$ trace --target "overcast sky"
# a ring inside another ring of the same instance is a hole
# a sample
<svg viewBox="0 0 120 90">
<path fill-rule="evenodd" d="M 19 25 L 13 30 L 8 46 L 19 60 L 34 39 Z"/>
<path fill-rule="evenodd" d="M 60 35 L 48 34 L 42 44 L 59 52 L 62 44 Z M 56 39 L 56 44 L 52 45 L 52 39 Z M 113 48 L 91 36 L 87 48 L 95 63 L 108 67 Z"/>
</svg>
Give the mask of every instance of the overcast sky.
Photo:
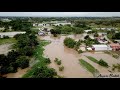
<svg viewBox="0 0 120 90">
<path fill-rule="evenodd" d="M 0 12 L 0 16 L 40 16 L 45 17 L 49 16 L 50 17 L 63 17 L 70 16 L 68 17 L 73 16 L 89 16 L 87 17 L 92 16 L 94 16 L 92 17 L 97 16 L 107 17 L 112 16 L 120 16 L 120 12 Z"/>
</svg>

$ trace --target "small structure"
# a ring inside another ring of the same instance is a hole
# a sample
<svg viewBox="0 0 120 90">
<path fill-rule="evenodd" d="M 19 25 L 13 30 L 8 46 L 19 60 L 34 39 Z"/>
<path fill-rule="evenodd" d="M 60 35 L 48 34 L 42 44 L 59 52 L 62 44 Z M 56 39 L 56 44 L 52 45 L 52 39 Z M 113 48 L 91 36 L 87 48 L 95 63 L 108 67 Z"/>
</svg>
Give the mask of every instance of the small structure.
<svg viewBox="0 0 120 90">
<path fill-rule="evenodd" d="M 104 45 L 100 44 L 102 45 L 92 45 L 92 50 L 97 51 L 101 51 L 108 50 L 112 50 L 112 48 L 108 45 Z"/>
<path fill-rule="evenodd" d="M 118 44 L 113 43 L 109 45 L 111 46 L 110 47 L 113 49 L 111 50 L 118 51 L 120 50 L 120 44 Z"/>
<path fill-rule="evenodd" d="M 38 35 L 43 36 L 45 36 L 45 32 L 44 31 L 40 31 L 39 30 Z"/>
<path fill-rule="evenodd" d="M 86 33 L 93 31 L 91 30 L 84 30 Z"/>
<path fill-rule="evenodd" d="M 0 34 L 0 38 L 3 38 L 4 36 L 13 37 L 17 34 L 25 34 L 27 32 L 1 32 Z"/>
</svg>

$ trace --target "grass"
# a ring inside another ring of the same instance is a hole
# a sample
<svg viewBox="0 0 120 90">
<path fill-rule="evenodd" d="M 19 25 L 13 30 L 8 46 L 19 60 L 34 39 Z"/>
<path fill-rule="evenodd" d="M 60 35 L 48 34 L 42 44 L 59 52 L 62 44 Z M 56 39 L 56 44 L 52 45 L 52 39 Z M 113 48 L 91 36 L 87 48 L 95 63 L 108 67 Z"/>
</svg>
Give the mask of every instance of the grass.
<svg viewBox="0 0 120 90">
<path fill-rule="evenodd" d="M 118 50 L 118 52 L 116 51 L 105 51 L 104 53 L 108 54 L 115 58 L 116 59 L 118 59 L 120 54 Z"/>
<path fill-rule="evenodd" d="M 100 72 L 96 69 L 90 64 L 82 59 L 79 60 L 81 65 L 87 69 L 87 70 L 93 74 L 93 76 L 97 73 L 98 73 Z"/>
<path fill-rule="evenodd" d="M 7 44 L 16 43 L 16 42 L 15 38 L 11 38 L 7 39 L 0 39 L 0 45 L 5 44 Z"/>
<path fill-rule="evenodd" d="M 90 56 L 86 56 L 88 59 L 96 63 L 98 63 L 98 60 Z"/>
<path fill-rule="evenodd" d="M 45 63 L 45 59 L 47 59 L 43 57 L 43 53 L 44 49 L 43 46 L 48 45 L 50 42 L 42 40 L 38 46 L 37 46 L 35 51 L 34 54 L 35 60 L 39 60 L 39 62 L 34 65 L 33 66 L 25 75 L 24 74 L 22 78 L 27 78 L 31 77 L 34 72 L 36 67 L 48 65 Z"/>
</svg>

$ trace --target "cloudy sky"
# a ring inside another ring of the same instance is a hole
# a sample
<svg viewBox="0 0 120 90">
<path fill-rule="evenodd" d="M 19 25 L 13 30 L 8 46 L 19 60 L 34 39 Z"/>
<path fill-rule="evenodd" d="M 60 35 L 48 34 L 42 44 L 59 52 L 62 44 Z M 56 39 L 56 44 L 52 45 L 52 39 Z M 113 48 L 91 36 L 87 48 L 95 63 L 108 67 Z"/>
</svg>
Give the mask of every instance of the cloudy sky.
<svg viewBox="0 0 120 90">
<path fill-rule="evenodd" d="M 53 17 L 60 17 L 75 16 L 89 16 L 87 17 L 92 16 L 94 16 L 92 17 L 96 16 L 100 17 L 99 16 L 105 17 L 109 16 L 107 17 L 112 16 L 120 16 L 120 12 L 0 12 L 0 16 L 38 16 L 42 17 L 40 16 L 44 17 L 48 17 L 46 16 Z"/>
</svg>

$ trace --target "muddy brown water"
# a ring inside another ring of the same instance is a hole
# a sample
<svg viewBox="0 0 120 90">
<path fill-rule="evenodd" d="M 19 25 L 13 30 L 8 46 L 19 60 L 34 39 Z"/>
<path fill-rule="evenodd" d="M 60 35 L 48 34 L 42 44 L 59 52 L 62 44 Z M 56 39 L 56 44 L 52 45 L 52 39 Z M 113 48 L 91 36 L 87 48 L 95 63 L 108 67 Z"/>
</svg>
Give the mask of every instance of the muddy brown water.
<svg viewBox="0 0 120 90">
<path fill-rule="evenodd" d="M 80 54 L 78 54 L 75 50 L 68 48 L 64 46 L 63 41 L 65 38 L 66 37 L 70 37 L 76 40 L 83 39 L 83 38 L 85 35 L 86 34 L 82 34 L 80 35 L 74 35 L 62 36 L 54 37 L 50 35 L 51 36 L 40 36 L 38 37 L 42 40 L 50 40 L 51 42 L 50 44 L 44 47 L 45 48 L 44 52 L 44 56 L 50 58 L 52 63 L 48 65 L 50 66 L 49 67 L 53 68 L 57 71 L 58 75 L 63 76 L 66 78 L 93 78 L 93 75 L 79 64 L 79 59 L 83 59 L 88 62 L 97 69 L 98 69 L 98 71 L 102 74 L 108 75 L 111 73 L 107 70 L 111 70 L 111 68 L 105 68 L 93 62 L 86 58 L 86 56 L 91 56 L 99 60 L 102 58 L 103 59 L 111 66 L 112 66 L 112 64 L 120 63 L 120 60 L 118 60 L 107 54 L 101 53 L 95 53 L 87 52 Z M 27 69 L 19 69 L 17 73 L 11 73 L 7 74 L 7 77 L 10 78 L 19 78 L 23 76 L 30 68 L 25 68 Z M 62 65 L 60 65 L 60 66 L 64 66 L 64 70 L 63 71 L 59 71 L 59 64 L 58 66 L 54 61 L 55 58 L 57 58 L 61 60 L 62 61 Z M 116 73 L 118 73 L 117 71 Z"/>
<path fill-rule="evenodd" d="M 82 54 L 78 54 L 75 50 L 68 48 L 64 46 L 63 42 L 65 38 L 66 37 L 70 37 L 76 40 L 83 39 L 83 36 L 85 35 L 70 35 L 66 36 L 60 36 L 56 37 L 50 36 L 38 37 L 41 39 L 48 40 L 52 41 L 51 44 L 48 45 L 44 47 L 45 49 L 44 54 L 45 56 L 50 58 L 52 62 L 49 66 L 50 67 L 54 68 L 54 70 L 55 68 L 58 74 L 59 75 L 63 76 L 67 78 L 93 78 L 93 75 L 79 64 L 79 59 L 83 59 L 92 65 L 102 74 L 109 74 L 111 73 L 107 70 L 111 70 L 111 68 L 106 68 L 99 65 L 93 62 L 88 59 L 87 59 L 85 55 L 90 56 L 92 56 L 99 60 L 102 58 L 103 59 L 111 66 L 112 66 L 112 64 L 120 63 L 120 60 L 118 60 L 107 54 L 101 53 L 94 53 L 94 54 L 90 52 L 86 52 Z M 64 67 L 64 71 L 59 71 L 59 65 L 57 65 L 54 61 L 55 58 L 57 58 L 61 60 L 62 61 L 62 65 L 61 66 L 63 65 Z"/>
</svg>

